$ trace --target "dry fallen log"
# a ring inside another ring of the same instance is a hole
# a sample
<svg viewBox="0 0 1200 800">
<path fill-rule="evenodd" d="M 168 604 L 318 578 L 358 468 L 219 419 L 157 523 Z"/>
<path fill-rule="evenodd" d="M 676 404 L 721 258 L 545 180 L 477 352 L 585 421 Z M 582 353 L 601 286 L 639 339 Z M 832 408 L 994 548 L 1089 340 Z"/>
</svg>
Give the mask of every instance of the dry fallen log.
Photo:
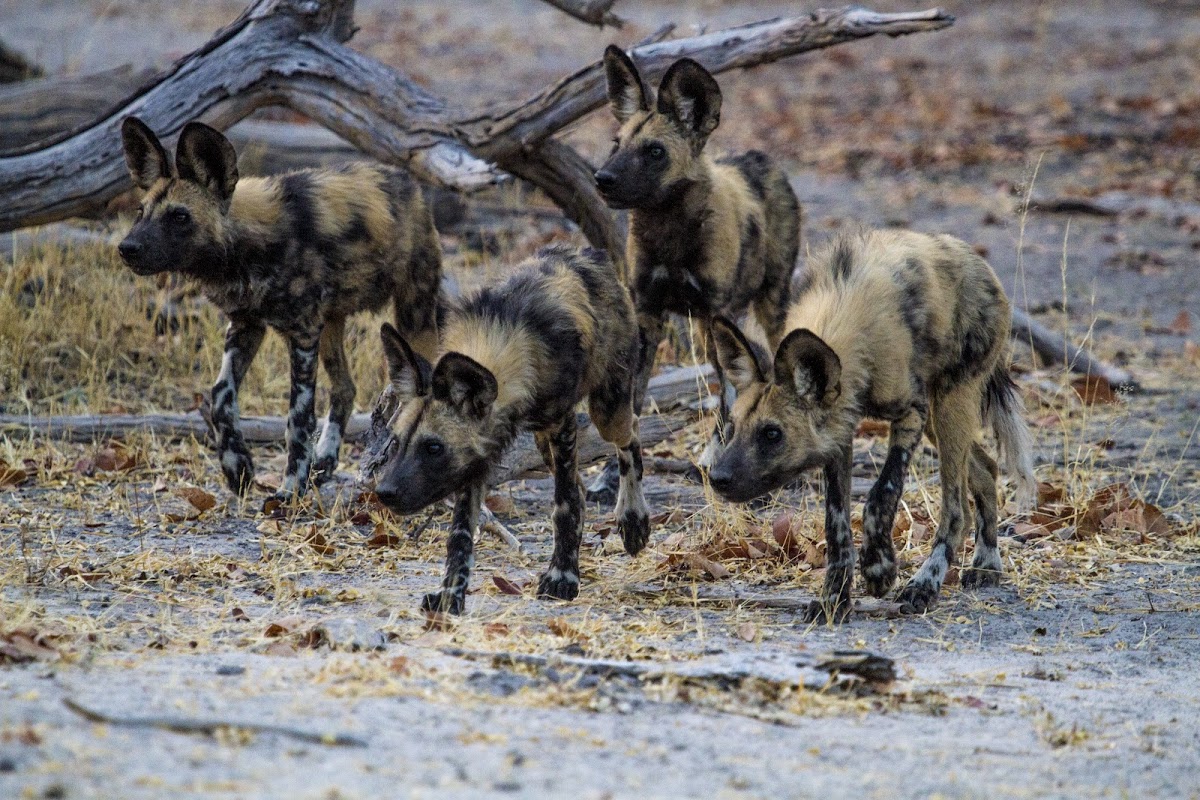
<svg viewBox="0 0 1200 800">
<path fill-rule="evenodd" d="M 841 650 L 815 656 L 797 654 L 789 658 L 785 668 L 775 664 L 746 664 L 744 659 L 704 659 L 699 661 L 671 663 L 594 659 L 568 655 L 478 651 L 459 648 L 446 648 L 441 651 L 450 656 L 476 661 L 489 661 L 494 668 L 524 667 L 538 670 L 596 675 L 602 678 L 623 677 L 649 682 L 677 679 L 733 687 L 750 680 L 803 686 L 811 690 L 823 690 L 835 687 L 834 679 L 850 677 L 852 686 L 860 681 L 873 690 L 886 690 L 897 678 L 894 661 L 889 657 L 861 650 Z"/>
<path fill-rule="evenodd" d="M 128 65 L 83 76 L 60 76 L 26 80 L 0 87 L 0 153 L 18 150 L 37 143 L 44 147 L 61 138 L 67 133 L 94 120 L 153 79 L 157 72 L 153 69 L 135 69 Z"/>
<path fill-rule="evenodd" d="M 42 437 L 81 443 L 126 438 L 132 435 L 145 433 L 164 439 L 195 439 L 203 441 L 209 437 L 209 427 L 200 410 L 184 414 L 123 415 L 84 415 L 37 417 L 0 413 L 0 436 L 23 437 Z M 669 370 L 652 378 L 647 394 L 661 410 L 669 408 L 694 397 L 711 375 L 711 367 L 704 365 Z M 493 478 L 495 484 L 518 479 L 542 470 L 544 466 L 531 434 L 524 434 L 506 456 Z M 251 443 L 282 443 L 285 439 L 286 419 L 282 417 L 241 417 L 243 436 Z M 584 414 L 580 414 L 579 463 L 587 464 L 612 455 L 612 446 L 601 438 Z M 671 437 L 683 424 L 664 415 L 645 415 L 640 422 L 641 441 L 645 447 L 652 446 Z M 346 433 L 346 441 L 359 441 L 369 428 L 370 414 L 355 414 L 350 418 Z"/>
<path fill-rule="evenodd" d="M 1012 337 L 1018 340 L 1029 343 L 1035 352 L 1049 363 L 1062 365 L 1071 371 L 1082 374 L 1102 377 L 1115 389 L 1135 391 L 1140 387 L 1133 375 L 1128 371 L 1106 363 L 1094 357 L 1083 347 L 1077 347 L 1032 318 L 1024 311 L 1013 308 Z"/>
<path fill-rule="evenodd" d="M 33 147 L 0 157 L 0 232 L 95 211 L 128 186 L 116 128 L 124 116 L 137 113 L 168 140 L 189 120 L 199 118 L 224 129 L 262 105 L 285 105 L 313 119 L 368 154 L 385 161 L 405 163 L 420 179 L 467 191 L 498 180 L 493 164 L 540 187 L 578 223 L 589 240 L 620 258 L 623 239 L 617 222 L 596 193 L 591 168 L 571 147 L 548 138 L 605 102 L 602 65 L 594 63 L 514 108 L 488 111 L 455 108 L 399 73 L 342 45 L 353 31 L 352 0 L 259 0 L 202 48 L 171 66 L 156 85 L 139 90 L 106 116 L 49 147 Z M 954 19 L 940 10 L 887 14 L 849 8 L 744 26 L 690 38 L 647 44 L 633 50 L 646 78 L 655 79 L 674 59 L 690 55 L 715 72 L 767 63 L 796 54 L 878 34 L 897 35 L 945 28 Z"/>
</svg>

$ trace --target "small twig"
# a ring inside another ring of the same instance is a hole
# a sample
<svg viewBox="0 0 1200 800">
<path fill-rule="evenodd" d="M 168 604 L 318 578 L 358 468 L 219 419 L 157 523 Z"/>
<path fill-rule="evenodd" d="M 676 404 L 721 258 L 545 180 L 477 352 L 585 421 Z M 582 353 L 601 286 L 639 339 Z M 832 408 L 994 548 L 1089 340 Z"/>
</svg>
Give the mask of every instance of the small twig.
<svg viewBox="0 0 1200 800">
<path fill-rule="evenodd" d="M 233 729 L 281 735 L 316 744 L 331 746 L 366 747 L 368 743 L 363 739 L 346 734 L 318 733 L 286 726 L 246 722 L 234 722 L 218 720 L 206 720 L 172 717 L 127 717 L 100 712 L 86 707 L 69 697 L 63 699 L 64 705 L 90 721 L 124 727 L 149 727 L 181 733 L 214 735 L 222 729 Z"/>
<path fill-rule="evenodd" d="M 632 46 L 635 48 L 655 44 L 664 40 L 672 34 L 677 27 L 675 23 L 668 22 L 664 24 L 650 34 L 638 41 Z"/>
</svg>

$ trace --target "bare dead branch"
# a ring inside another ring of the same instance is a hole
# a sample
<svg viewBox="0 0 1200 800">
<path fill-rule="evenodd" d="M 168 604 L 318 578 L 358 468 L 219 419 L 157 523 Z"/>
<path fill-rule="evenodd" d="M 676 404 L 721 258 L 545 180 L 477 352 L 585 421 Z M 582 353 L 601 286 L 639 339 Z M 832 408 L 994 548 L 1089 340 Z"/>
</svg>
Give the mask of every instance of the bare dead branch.
<svg viewBox="0 0 1200 800">
<path fill-rule="evenodd" d="M 574 18 L 588 24 L 602 28 L 606 25 L 616 28 L 621 28 L 625 21 L 610 11 L 616 0 L 543 0 Z"/>
<path fill-rule="evenodd" d="M 198 719 L 170 716 L 128 716 L 98 711 L 84 706 L 72 698 L 64 698 L 63 705 L 91 722 L 127 727 L 155 728 L 180 733 L 214 735 L 223 730 L 243 730 L 259 733 L 280 735 L 311 743 L 332 746 L 366 747 L 368 743 L 364 739 L 344 733 L 320 733 L 287 726 L 245 721 L 232 721 L 209 719 Z"/>
<path fill-rule="evenodd" d="M 203 47 L 173 65 L 156 85 L 142 89 L 97 121 L 49 146 L 38 145 L 0 157 L 0 232 L 97 210 L 128 185 L 116 129 L 124 115 L 137 114 L 169 140 L 188 120 L 199 118 L 224 129 L 262 105 L 282 104 L 307 115 L 372 157 L 406 165 L 420 179 L 468 191 L 500 178 L 491 164 L 532 181 L 558 202 L 594 245 L 608 249 L 615 260 L 623 260 L 621 230 L 596 193 L 589 164 L 565 144 L 548 142 L 549 137 L 604 102 L 603 71 L 598 61 L 513 108 L 491 111 L 455 108 L 399 73 L 342 45 L 353 30 L 351 0 L 259 0 Z M 700 36 L 648 44 L 634 51 L 646 74 L 654 78 L 679 56 L 695 57 L 715 72 L 747 67 L 881 33 L 892 35 L 945 28 L 954 19 L 940 10 L 891 14 L 849 8 L 734 28 Z"/>
<path fill-rule="evenodd" d="M 1093 356 L 1085 348 L 1076 346 L 1035 320 L 1022 310 L 1014 308 L 1012 314 L 1012 337 L 1018 340 L 1029 343 L 1035 352 L 1049 363 L 1064 366 L 1071 371 L 1082 374 L 1102 377 L 1115 389 L 1135 391 L 1140 387 L 1133 375 L 1128 371 L 1102 361 Z"/>
</svg>

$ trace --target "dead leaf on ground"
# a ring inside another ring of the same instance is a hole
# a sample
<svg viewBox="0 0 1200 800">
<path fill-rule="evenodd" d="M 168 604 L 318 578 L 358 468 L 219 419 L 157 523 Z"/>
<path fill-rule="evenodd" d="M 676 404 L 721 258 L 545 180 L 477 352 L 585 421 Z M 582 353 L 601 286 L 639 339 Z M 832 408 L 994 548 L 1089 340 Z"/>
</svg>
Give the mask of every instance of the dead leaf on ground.
<svg viewBox="0 0 1200 800">
<path fill-rule="evenodd" d="M 398 546 L 403 542 L 401 537 L 387 530 L 386 526 L 382 523 L 377 523 L 370 538 L 365 543 L 368 548 L 375 549 Z"/>
<path fill-rule="evenodd" d="M 705 557 L 697 553 L 688 553 L 681 556 L 680 561 L 688 565 L 693 571 L 707 573 L 713 580 L 722 580 L 731 577 L 731 572 L 723 565 Z"/>
<path fill-rule="evenodd" d="M 336 549 L 321 532 L 317 530 L 315 525 L 312 525 L 304 539 L 305 543 L 320 555 L 327 556 L 333 555 L 336 551 Z"/>
<path fill-rule="evenodd" d="M 522 588 L 517 584 L 499 575 L 493 575 L 492 578 L 494 584 L 502 594 L 509 595 L 518 596 L 522 594 Z"/>
<path fill-rule="evenodd" d="M 61 656 L 57 650 L 49 646 L 45 636 L 34 631 L 28 630 L 17 630 L 0 636 L 0 664 L 9 663 L 24 663 L 34 661 L 51 661 L 58 660 Z"/>
<path fill-rule="evenodd" d="M 1136 533 L 1142 543 L 1150 536 L 1169 536 L 1175 532 L 1171 523 L 1158 507 L 1133 496 L 1129 486 L 1123 483 L 1116 483 L 1105 487 L 1094 494 L 1088 501 L 1079 517 L 1078 530 L 1080 536 L 1086 538 L 1107 533 Z"/>
<path fill-rule="evenodd" d="M 143 464 L 145 460 L 141 453 L 130 449 L 123 443 L 118 441 L 113 441 L 96 453 L 93 458 L 94 468 L 101 471 L 129 471 Z"/>
<path fill-rule="evenodd" d="M 0 487 L 15 486 L 22 484 L 27 480 L 28 474 L 24 469 L 9 465 L 5 460 L 0 459 Z"/>
<path fill-rule="evenodd" d="M 1071 384 L 1076 393 L 1086 405 L 1110 404 L 1118 403 L 1118 396 L 1106 378 L 1095 375 L 1085 375 L 1074 379 Z"/>
<path fill-rule="evenodd" d="M 485 502 L 486 507 L 494 514 L 507 517 L 513 516 L 516 512 L 516 507 L 511 497 L 505 494 L 491 494 L 486 497 Z"/>
<path fill-rule="evenodd" d="M 197 487 L 182 487 L 175 492 L 185 499 L 195 508 L 202 513 L 215 507 L 217 502 L 216 497 L 204 490 Z"/>
<path fill-rule="evenodd" d="M 569 639 L 578 644 L 584 644 L 588 643 L 590 637 L 576 626 L 571 624 L 566 619 L 559 617 L 550 619 L 547 623 L 547 626 L 551 632 L 558 636 Z"/>
</svg>

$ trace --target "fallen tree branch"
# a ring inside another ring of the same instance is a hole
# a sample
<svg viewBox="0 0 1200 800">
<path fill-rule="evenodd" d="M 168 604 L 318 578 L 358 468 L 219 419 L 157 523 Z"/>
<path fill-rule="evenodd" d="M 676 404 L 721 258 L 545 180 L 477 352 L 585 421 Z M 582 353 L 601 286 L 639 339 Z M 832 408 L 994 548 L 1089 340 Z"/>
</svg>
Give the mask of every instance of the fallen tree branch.
<svg viewBox="0 0 1200 800">
<path fill-rule="evenodd" d="M 807 671 L 794 674 L 791 680 L 778 678 L 777 670 L 756 670 L 751 667 L 702 661 L 669 663 L 596 659 L 560 654 L 533 654 L 513 652 L 491 652 L 444 647 L 441 652 L 451 656 L 471 660 L 487 660 L 496 668 L 519 666 L 541 670 L 570 671 L 607 678 L 625 677 L 647 682 L 675 679 L 716 683 L 723 687 L 735 687 L 748 680 L 761 680 L 779 684 L 790 683 L 814 690 L 830 689 L 830 677 L 852 676 L 878 688 L 886 688 L 897 679 L 894 661 L 889 657 L 864 651 L 839 651 L 813 656 L 797 654 L 789 658 L 790 667 Z"/>
<path fill-rule="evenodd" d="M 1140 388 L 1134 376 L 1128 371 L 1106 363 L 1094 357 L 1085 349 L 1069 343 L 1066 339 L 1035 320 L 1022 310 L 1014 308 L 1012 314 L 1012 337 L 1018 340 L 1029 343 L 1035 352 L 1049 363 L 1061 365 L 1076 373 L 1101 377 L 1115 389 L 1134 391 Z"/>
<path fill-rule="evenodd" d="M 0 232 L 96 211 L 128 186 L 116 128 L 125 115 L 138 114 L 167 141 L 188 121 L 199 117 L 223 130 L 262 105 L 285 105 L 313 119 L 365 153 L 385 161 L 403 163 L 421 180 L 470 191 L 500 178 L 492 164 L 542 188 L 577 223 L 594 246 L 606 248 L 618 262 L 623 258 L 623 232 L 596 192 L 590 165 L 568 146 L 548 138 L 606 101 L 602 65 L 597 61 L 510 110 L 458 109 L 420 87 L 404 75 L 343 46 L 353 29 L 351 0 L 257 0 L 244 14 L 203 47 L 173 65 L 156 85 L 138 91 L 101 119 L 49 146 L 36 146 L 0 157 Z M 747 67 L 877 34 L 896 35 L 942 29 L 954 19 L 940 10 L 887 14 L 847 8 L 738 27 L 694 37 L 647 44 L 633 50 L 646 78 L 656 78 L 673 61 L 686 55 L 697 59 L 714 72 Z"/>
<path fill-rule="evenodd" d="M 1028 205 L 1030 212 L 1080 214 L 1105 217 L 1113 217 L 1133 215 L 1150 215 L 1171 221 L 1183 217 L 1200 218 L 1200 203 L 1187 200 L 1141 195 L 1123 191 L 1110 191 L 1091 197 L 1058 197 L 1034 196 Z"/>
<path fill-rule="evenodd" d="M 94 120 L 152 80 L 158 73 L 153 69 L 136 70 L 129 65 L 81 76 L 55 76 L 22 81 L 0 87 L 0 155 L 27 148 L 31 145 L 48 146 L 68 133 Z"/>
<path fill-rule="evenodd" d="M 169 716 L 158 716 L 136 717 L 111 714 L 90 709 L 71 698 L 64 698 L 63 702 L 66 707 L 92 722 L 127 727 L 155 728 L 185 734 L 203 734 L 212 736 L 223 730 L 240 730 L 284 736 L 315 744 L 350 747 L 367 747 L 366 740 L 348 734 L 338 733 L 320 733 L 292 727 L 254 722 L 197 719 Z"/>
<path fill-rule="evenodd" d="M 602 28 L 606 25 L 616 28 L 622 28 L 625 21 L 610 11 L 616 0 L 543 0 L 547 3 L 580 21 Z"/>
<path fill-rule="evenodd" d="M 47 147 L 35 145 L 0 157 L 0 232 L 96 211 L 129 186 L 117 128 L 124 117 L 135 113 L 166 138 L 178 132 L 187 121 L 201 118 L 223 130 L 261 106 L 284 104 L 312 118 L 366 152 L 382 160 L 405 163 L 420 179 L 466 189 L 492 184 L 501 176 L 489 165 L 472 156 L 437 119 L 445 107 L 439 99 L 387 67 L 341 45 L 353 33 L 353 0 L 257 0 L 238 18 L 198 50 L 174 63 L 154 86 L 142 88 L 101 119 Z"/>
</svg>

